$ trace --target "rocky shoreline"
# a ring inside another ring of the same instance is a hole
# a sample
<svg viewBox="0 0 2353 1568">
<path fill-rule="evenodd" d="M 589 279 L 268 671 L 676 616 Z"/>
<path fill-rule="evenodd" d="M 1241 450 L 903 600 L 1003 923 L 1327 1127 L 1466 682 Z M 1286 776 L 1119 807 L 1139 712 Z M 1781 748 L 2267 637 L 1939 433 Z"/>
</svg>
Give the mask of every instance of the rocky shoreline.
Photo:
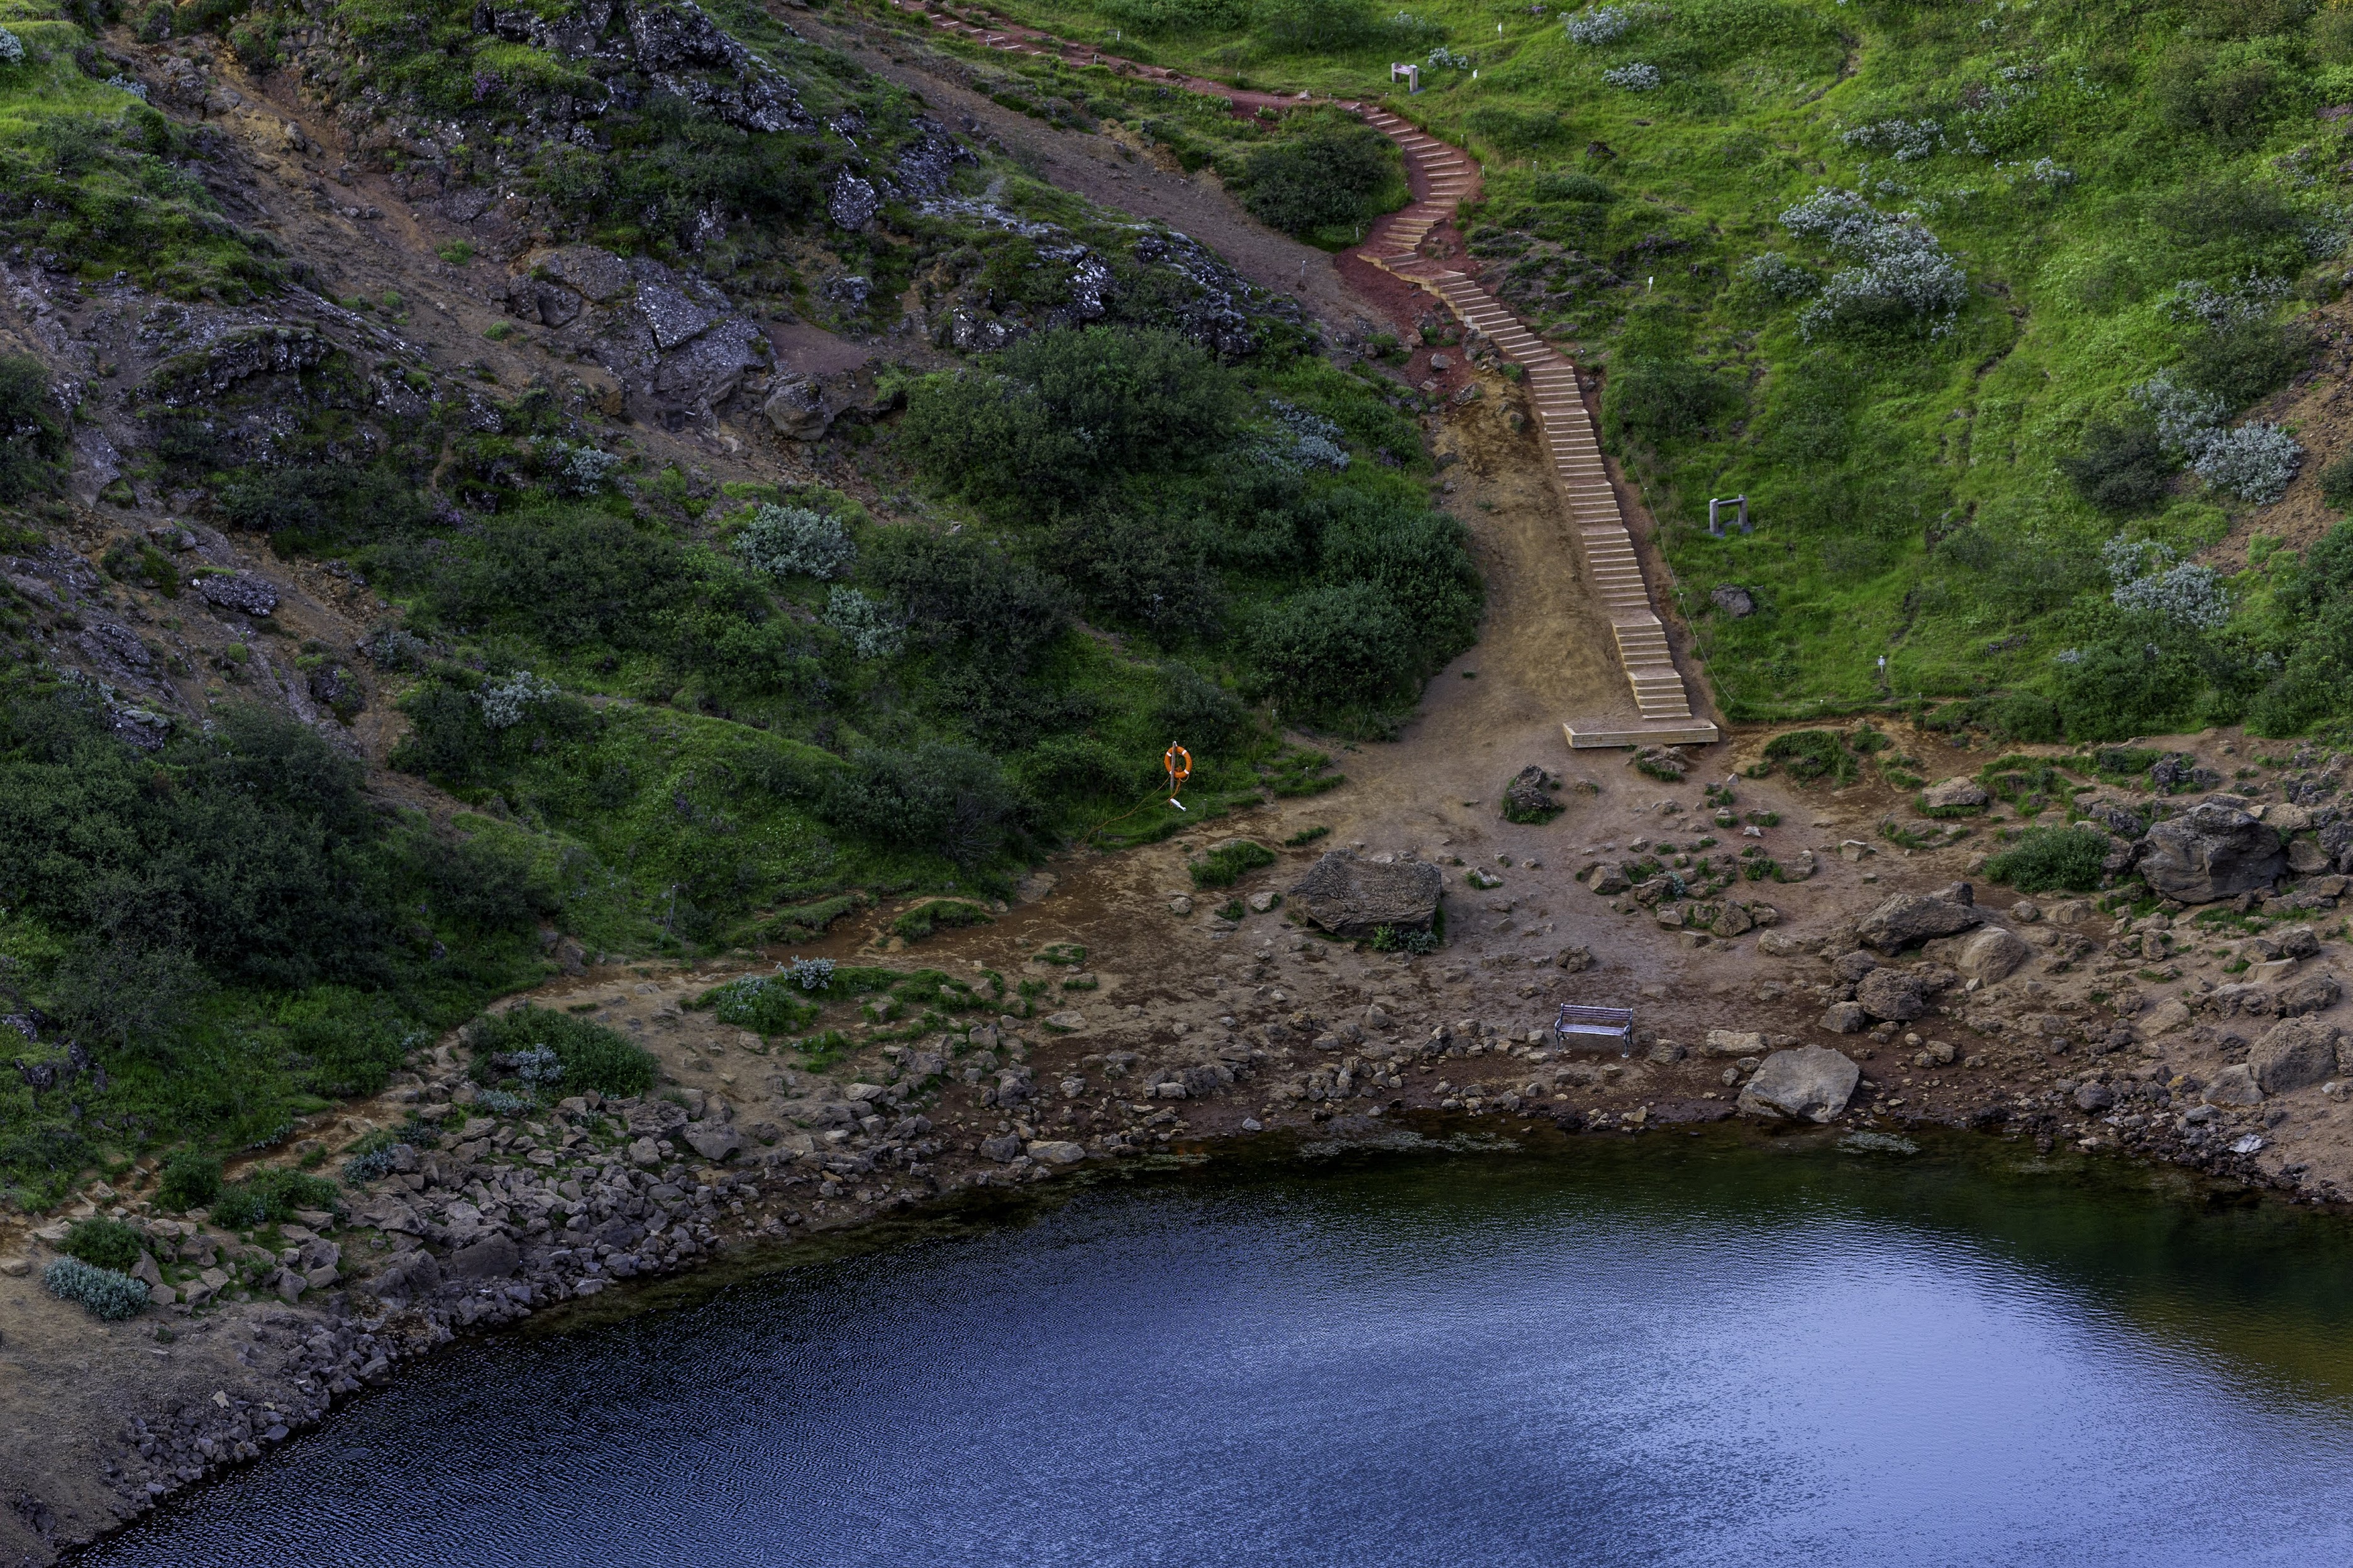
<svg viewBox="0 0 2353 1568">
<path fill-rule="evenodd" d="M 2237 1188 L 2335 1205 L 2353 1179 L 2352 1069 L 2326 872 L 2287 870 L 2333 825 L 2266 806 L 2207 798 L 2159 816 L 2125 847 L 2141 865 L 2166 823 L 2233 837 L 2274 879 L 2214 900 L 1978 897 L 1978 847 L 1839 837 L 1842 821 L 1882 807 L 1865 788 L 1813 798 L 1775 783 L 1739 786 L 1771 825 L 1757 839 L 1783 865 L 1815 868 L 1730 900 L 1703 848 L 1657 841 L 1711 801 L 1641 782 L 1609 788 L 1574 826 L 1588 848 L 1564 855 L 1558 827 L 1510 826 L 1511 850 L 1470 867 L 1465 838 L 1261 854 L 1219 910 L 1197 914 L 1186 874 L 1231 842 L 1201 837 L 1101 862 L 987 926 L 928 943 L 921 973 L 997 976 L 998 1015 L 940 1025 L 868 1001 L 838 1060 L 818 1065 L 717 1018 L 711 992 L 754 968 L 605 968 L 557 983 L 540 997 L 638 1038 L 661 1063 L 654 1093 L 492 1113 L 455 1038 L 288 1152 L 326 1158 L 384 1129 L 406 1129 L 342 1207 L 242 1237 L 155 1207 L 152 1161 L 82 1205 L 143 1228 L 159 1266 L 147 1314 L 109 1326 L 50 1300 L 48 1376 L 92 1373 L 79 1414 L 47 1412 L 87 1438 L 46 1474 L 12 1476 L 8 1561 L 43 1562 L 300 1433 L 449 1341 L 713 1264 L 817 1254 L 800 1237 L 840 1238 L 990 1189 L 1019 1189 L 1163 1152 L 1207 1157 L 1266 1132 L 1371 1140 L 1397 1122 L 1623 1136 L 1733 1118 L 1894 1133 L 1928 1124 L 2182 1165 Z M 1640 1019 L 1625 1047 L 1549 1030 L 1560 1002 L 1626 999 Z M 1426 956 L 1385 936 L 1345 941 L 1319 922 L 1390 931 L 1434 917 L 1442 898 L 1449 940 Z M 55 1223 L 23 1237 L 0 1294 L 26 1310 Z M 880 918 L 861 963 L 909 963 Z M 2229 859 L 2192 842 L 2181 856 L 2227 883 Z M 0 1346 L 0 1373 L 17 1353 L 19 1315 Z"/>
</svg>

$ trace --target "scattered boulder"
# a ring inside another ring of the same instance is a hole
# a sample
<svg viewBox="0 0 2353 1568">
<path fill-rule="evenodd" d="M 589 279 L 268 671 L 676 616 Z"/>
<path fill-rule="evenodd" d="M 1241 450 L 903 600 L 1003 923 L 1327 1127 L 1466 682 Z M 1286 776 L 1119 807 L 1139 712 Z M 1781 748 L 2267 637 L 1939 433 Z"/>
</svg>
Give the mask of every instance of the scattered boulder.
<svg viewBox="0 0 2353 1568">
<path fill-rule="evenodd" d="M 1338 937 L 1364 939 L 1384 926 L 1398 931 L 1427 931 L 1435 918 L 1444 885 L 1438 867 L 1418 859 L 1379 863 L 1360 858 L 1351 849 L 1327 852 L 1289 892 L 1290 900 L 1310 921 Z"/>
<path fill-rule="evenodd" d="M 742 1137 L 731 1122 L 705 1121 L 688 1124 L 682 1134 L 685 1141 L 702 1158 L 715 1163 L 723 1163 L 743 1148 Z"/>
<path fill-rule="evenodd" d="M 281 599 L 274 584 L 254 574 L 240 572 L 208 574 L 196 583 L 198 594 L 213 605 L 256 616 L 267 616 L 274 612 Z"/>
<path fill-rule="evenodd" d="M 1554 964 L 1567 973 L 1582 973 L 1593 967 L 1596 961 L 1590 948 L 1583 945 L 1573 945 L 1564 948 L 1555 956 Z"/>
<path fill-rule="evenodd" d="M 2274 994 L 2273 1010 L 2284 1018 L 2324 1010 L 2335 1005 L 2342 995 L 2342 987 L 2333 976 L 2323 974 L 2309 974 L 2279 986 Z"/>
<path fill-rule="evenodd" d="M 2260 1038 L 2251 1051 L 2247 1065 L 2259 1089 L 2267 1095 L 2289 1092 L 2322 1082 L 2336 1071 L 2338 1029 L 2307 1018 L 2288 1018 L 2275 1025 Z"/>
<path fill-rule="evenodd" d="M 1606 861 L 1600 863 L 1593 872 L 1588 885 L 1593 892 L 1599 895 L 1609 896 L 1628 891 L 1631 884 L 1621 862 Z"/>
<path fill-rule="evenodd" d="M 1082 1162 L 1086 1157 L 1082 1144 L 1069 1141 L 1042 1141 L 1030 1142 L 1027 1147 L 1027 1152 L 1032 1159 L 1043 1163 L 1067 1165 Z"/>
<path fill-rule="evenodd" d="M 1873 954 L 1863 950 L 1856 949 L 1841 954 L 1832 961 L 1833 971 L 1841 982 L 1850 985 L 1858 984 L 1866 976 L 1880 967 L 1879 960 Z"/>
<path fill-rule="evenodd" d="M 2288 870 L 2298 875 L 2312 875 L 2327 871 L 2332 863 L 2332 857 L 2316 842 L 2307 838 L 2299 838 L 2290 842 L 2285 847 L 2285 862 Z"/>
<path fill-rule="evenodd" d="M 1952 962 L 1962 975 L 1987 984 L 1995 984 L 2013 973 L 2031 955 L 2031 950 L 2022 939 L 2008 930 L 1995 927 L 1979 931 L 1964 942 Z"/>
<path fill-rule="evenodd" d="M 1859 1005 L 1852 1001 L 1835 1003 L 1827 1007 L 1820 1022 L 1821 1027 L 1830 1032 L 1839 1034 L 1852 1034 L 1862 1032 L 1870 1026 L 1870 1015 Z"/>
<path fill-rule="evenodd" d="M 1715 588 L 1710 595 L 1712 604 L 1729 618 L 1744 618 L 1755 613 L 1757 608 L 1753 595 L 1746 588 L 1732 584 L 1723 584 Z"/>
<path fill-rule="evenodd" d="M 1915 976 L 1893 969 L 1878 969 L 1866 975 L 1857 985 L 1854 1002 L 1873 1017 L 1890 1021 L 1902 1022 L 1918 1018 L 1927 1010 L 1926 985 Z"/>
<path fill-rule="evenodd" d="M 2140 1031 L 2152 1037 L 2159 1037 L 2187 1026 L 2191 1021 L 2192 1016 L 2188 1006 L 2178 999 L 2168 998 L 2152 1009 L 2140 1021 Z"/>
<path fill-rule="evenodd" d="M 1024 1153 L 1024 1143 L 1018 1134 L 1009 1132 L 983 1139 L 979 1145 L 979 1152 L 983 1157 L 1000 1163 L 1009 1163 Z"/>
<path fill-rule="evenodd" d="M 2078 1087 L 2072 1100 L 2078 1110 L 2087 1114 L 2098 1114 L 2113 1108 L 2116 1098 L 2113 1090 L 2105 1085 L 2095 1082 L 2086 1082 Z"/>
<path fill-rule="evenodd" d="M 501 1278 L 512 1275 L 520 1265 L 520 1253 L 514 1242 L 503 1235 L 494 1232 L 452 1252 L 443 1266 L 443 1271 L 448 1278 L 459 1279 Z"/>
<path fill-rule="evenodd" d="M 1981 811 L 1990 803 L 1990 794 L 1982 784 L 1968 777 L 1954 777 L 1931 786 L 1922 792 L 1918 801 L 1922 810 L 1954 813 Z"/>
<path fill-rule="evenodd" d="M 1860 1079 L 1860 1068 L 1841 1052 L 1823 1047 L 1805 1047 L 1771 1053 L 1743 1089 L 1736 1105 L 1741 1113 L 1772 1120 L 1801 1118 L 1818 1122 L 1830 1122 L 1844 1110 Z"/>
<path fill-rule="evenodd" d="M 1968 884 L 1961 884 L 1950 894 L 1897 894 L 1887 899 L 1863 918 L 1857 927 L 1860 941 L 1885 954 L 1933 938 L 1953 935 L 1980 924 L 1985 917 L 1975 909 Z"/>
<path fill-rule="evenodd" d="M 2260 1104 L 2263 1094 L 2254 1077 L 2253 1069 L 2247 1064 L 2235 1064 L 2220 1069 L 2207 1084 L 2201 1096 L 2206 1104 L 2217 1106 L 2247 1106 Z"/>
<path fill-rule="evenodd" d="M 2137 871 L 2156 893 L 2188 903 L 2209 903 L 2272 886 L 2285 864 L 2279 834 L 2242 808 L 2207 800 L 2179 816 L 2153 825 L 2139 845 Z"/>
<path fill-rule="evenodd" d="M 1508 821 L 1524 824 L 1543 822 L 1558 814 L 1564 808 L 1551 793 L 1559 789 L 1561 782 L 1541 766 L 1532 764 L 1519 771 L 1505 787 L 1503 799 L 1503 814 Z"/>
</svg>

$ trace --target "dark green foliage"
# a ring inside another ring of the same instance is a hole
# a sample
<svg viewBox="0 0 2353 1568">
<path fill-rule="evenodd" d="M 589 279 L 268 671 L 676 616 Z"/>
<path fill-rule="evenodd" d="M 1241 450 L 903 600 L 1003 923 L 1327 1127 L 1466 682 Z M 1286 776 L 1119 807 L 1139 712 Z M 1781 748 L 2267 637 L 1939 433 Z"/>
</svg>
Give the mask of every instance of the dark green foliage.
<svg viewBox="0 0 2353 1568">
<path fill-rule="evenodd" d="M 2227 149 L 2254 142 L 2284 105 L 2281 71 L 2268 60 L 2246 58 L 2234 64 L 2220 61 L 2209 51 L 2185 46 L 2159 62 L 2154 83 L 2154 98 L 2166 121 L 2176 128 L 2205 134 Z"/>
<path fill-rule="evenodd" d="M 59 1245 L 60 1252 L 96 1267 L 127 1274 L 135 1268 L 145 1247 L 140 1233 L 129 1225 L 101 1216 L 75 1221 Z"/>
<path fill-rule="evenodd" d="M 1379 24 L 1366 0 L 1261 0 L 1254 9 L 1258 34 L 1271 49 L 1280 54 L 1320 54 L 1344 50 L 1367 43 L 1378 35 Z"/>
<path fill-rule="evenodd" d="M 219 1158 L 191 1150 L 181 1150 L 168 1157 L 163 1165 L 156 1200 L 162 1206 L 182 1212 L 208 1205 L 221 1190 L 223 1172 Z"/>
<path fill-rule="evenodd" d="M 380 468 L 325 466 L 254 471 L 222 488 L 218 503 L 227 521 L 234 527 L 271 534 L 280 550 L 328 551 L 367 542 L 424 531 L 433 516 L 422 493 L 401 475 Z"/>
<path fill-rule="evenodd" d="M 996 376 L 931 377 L 912 389 L 902 433 L 917 465 L 935 481 L 978 498 L 1009 501 L 1034 495 L 1073 495 L 1117 473 L 1161 468 L 1196 459 L 1228 437 L 1241 410 L 1235 379 L 1198 345 L 1170 333 L 1092 326 L 1029 337 L 998 357 Z"/>
<path fill-rule="evenodd" d="M 1261 612 L 1249 628 L 1247 645 L 1255 668 L 1250 689 L 1280 710 L 1313 714 L 1376 709 L 1403 697 L 1407 681 L 1423 668 L 1430 650 L 1412 623 L 1379 588 L 1367 583 L 1321 583 Z"/>
<path fill-rule="evenodd" d="M 1402 180 L 1393 142 L 1368 126 L 1328 124 L 1257 149 L 1244 158 L 1239 189 L 1248 211 L 1270 226 L 1306 238 L 1324 229 L 1367 223 L 1387 207 L 1380 198 Z"/>
<path fill-rule="evenodd" d="M 2353 508 L 2353 450 L 2349 450 L 2324 468 L 2319 476 L 2319 484 L 2324 500 L 2330 505 L 2340 510 Z"/>
<path fill-rule="evenodd" d="M 1604 436 L 1614 442 L 1631 437 L 1654 446 L 1704 430 L 1718 417 L 1738 405 L 1739 395 L 1728 382 L 1701 363 L 1681 359 L 1635 359 L 1616 371 L 1606 384 L 1601 409 Z"/>
<path fill-rule="evenodd" d="M 930 851 L 967 870 L 987 862 L 1021 837 L 1029 807 L 985 752 L 935 742 L 913 751 L 871 748 L 854 753 L 844 770 L 829 780 L 818 807 L 827 821 L 849 832 Z"/>
<path fill-rule="evenodd" d="M 2105 511 L 2126 516 L 2156 510 L 2165 500 L 2174 465 L 2161 447 L 2154 426 L 2143 420 L 2120 425 L 2096 421 L 2086 428 L 2084 446 L 2076 455 L 2061 458 L 2059 467 L 2087 502 Z"/>
<path fill-rule="evenodd" d="M 1277 858 L 1272 852 L 1250 840 L 1238 839 L 1212 850 L 1201 859 L 1187 863 L 1193 884 L 1199 889 L 1231 887 L 1250 871 L 1275 863 Z"/>
<path fill-rule="evenodd" d="M 966 901 L 953 900 L 931 900 L 902 913 L 892 921 L 890 929 L 895 934 L 912 942 L 924 939 L 940 930 L 965 928 L 992 922 L 992 918 L 985 909 Z"/>
<path fill-rule="evenodd" d="M 679 545 L 604 513 L 578 509 L 551 509 L 496 516 L 484 523 L 476 547 L 439 579 L 434 598 L 445 620 L 470 631 L 509 632 L 530 636 L 559 650 L 595 646 L 643 647 L 660 635 L 664 616 L 682 604 L 688 592 L 686 569 Z"/>
<path fill-rule="evenodd" d="M 2300 325 L 2282 326 L 2261 321 L 2242 321 L 2200 332 L 2187 347 L 2181 367 L 2183 378 L 2193 385 L 2215 395 L 2235 409 L 2255 402 L 2286 383 L 2306 362 L 2310 353 L 2310 336 Z"/>
<path fill-rule="evenodd" d="M 2109 848 L 2105 835 L 2093 828 L 2079 826 L 2039 826 L 2023 829 L 2008 847 L 1988 858 L 1984 872 L 1989 879 L 2030 894 L 2052 891 L 2090 891 L 2101 885 L 2103 866 Z"/>
<path fill-rule="evenodd" d="M 341 1206 L 341 1190 L 333 1180 L 280 1167 L 265 1167 L 237 1182 L 225 1186 L 209 1207 L 215 1223 L 231 1230 L 248 1230 L 285 1222 L 298 1210 L 335 1210 Z"/>
<path fill-rule="evenodd" d="M 563 1070 L 551 1092 L 559 1097 L 595 1091 L 611 1099 L 643 1095 L 653 1084 L 658 1066 L 653 1057 L 617 1031 L 564 1013 L 529 1004 L 485 1016 L 468 1027 L 466 1037 L 477 1078 L 488 1081 L 500 1076 L 493 1058 L 542 1047 L 553 1051 Z"/>
<path fill-rule="evenodd" d="M 2105 740 L 2169 731 L 2191 721 L 2204 681 L 2193 650 L 2186 646 L 2169 646 L 2124 635 L 2080 648 L 2074 660 L 2060 663 L 2055 700 L 2067 736 L 2078 740 Z"/>
<path fill-rule="evenodd" d="M 1805 783 L 1826 777 L 1840 784 L 1852 782 L 1859 772 L 1853 756 L 1837 732 L 1821 730 L 1802 730 L 1776 736 L 1765 746 L 1764 754 L 1768 761 L 1784 765 L 1794 778 Z"/>
<path fill-rule="evenodd" d="M 0 354 L 0 504 L 16 501 L 50 485 L 68 447 L 66 432 L 50 398 L 47 374 L 39 362 L 24 354 Z"/>
</svg>

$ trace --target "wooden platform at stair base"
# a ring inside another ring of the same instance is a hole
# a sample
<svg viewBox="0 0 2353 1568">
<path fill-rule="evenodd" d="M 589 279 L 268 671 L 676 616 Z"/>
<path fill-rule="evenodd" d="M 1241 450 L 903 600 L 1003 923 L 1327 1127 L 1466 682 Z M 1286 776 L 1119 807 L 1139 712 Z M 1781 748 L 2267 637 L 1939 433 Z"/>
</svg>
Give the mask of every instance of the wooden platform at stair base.
<svg viewBox="0 0 2353 1568">
<path fill-rule="evenodd" d="M 1631 748 L 1649 745 L 1712 744 L 1720 738 L 1717 727 L 1706 721 L 1648 723 L 1620 720 L 1567 721 L 1562 727 L 1571 749 Z"/>
</svg>

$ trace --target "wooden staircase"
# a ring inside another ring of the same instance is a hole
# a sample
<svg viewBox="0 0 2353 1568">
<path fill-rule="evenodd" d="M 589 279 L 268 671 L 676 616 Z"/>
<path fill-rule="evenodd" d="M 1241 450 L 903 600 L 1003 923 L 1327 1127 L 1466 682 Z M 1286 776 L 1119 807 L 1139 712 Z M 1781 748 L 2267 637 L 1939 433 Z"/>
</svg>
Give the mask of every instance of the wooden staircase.
<svg viewBox="0 0 2353 1568">
<path fill-rule="evenodd" d="M 1479 185 L 1479 169 L 1468 155 L 1377 105 L 1344 104 L 1399 144 L 1419 193 L 1410 205 L 1384 222 L 1358 252 L 1373 264 L 1432 293 L 1469 329 L 1487 338 L 1504 356 L 1521 366 L 1588 583 L 1608 616 L 1640 718 L 1639 723 L 1569 720 L 1563 728 L 1572 747 L 1710 743 L 1719 737 L 1715 724 L 1694 714 L 1683 678 L 1672 660 L 1663 625 L 1654 612 L 1630 531 L 1581 395 L 1576 368 L 1471 277 L 1419 255 L 1418 247 Z"/>
<path fill-rule="evenodd" d="M 1712 742 L 1719 737 L 1715 724 L 1696 715 L 1648 594 L 1632 541 L 1582 398 L 1575 367 L 1469 276 L 1419 254 L 1420 243 L 1481 188 L 1481 170 L 1467 154 L 1377 104 L 1341 102 L 1400 145 L 1417 196 L 1406 208 L 1383 219 L 1356 252 L 1371 264 L 1434 294 L 1471 330 L 1485 337 L 1524 372 L 1587 581 L 1609 617 L 1640 719 L 1635 723 L 1570 720 L 1562 726 L 1571 746 L 1577 748 Z M 927 10 L 922 0 L 892 0 L 900 9 L 927 17 L 933 26 L 975 37 L 992 48 L 1096 63 L 1205 92 L 1227 91 L 1217 83 L 1191 80 L 1166 68 L 1140 66 L 1068 45 L 1047 50 L 1026 30 L 990 31 Z"/>
</svg>

